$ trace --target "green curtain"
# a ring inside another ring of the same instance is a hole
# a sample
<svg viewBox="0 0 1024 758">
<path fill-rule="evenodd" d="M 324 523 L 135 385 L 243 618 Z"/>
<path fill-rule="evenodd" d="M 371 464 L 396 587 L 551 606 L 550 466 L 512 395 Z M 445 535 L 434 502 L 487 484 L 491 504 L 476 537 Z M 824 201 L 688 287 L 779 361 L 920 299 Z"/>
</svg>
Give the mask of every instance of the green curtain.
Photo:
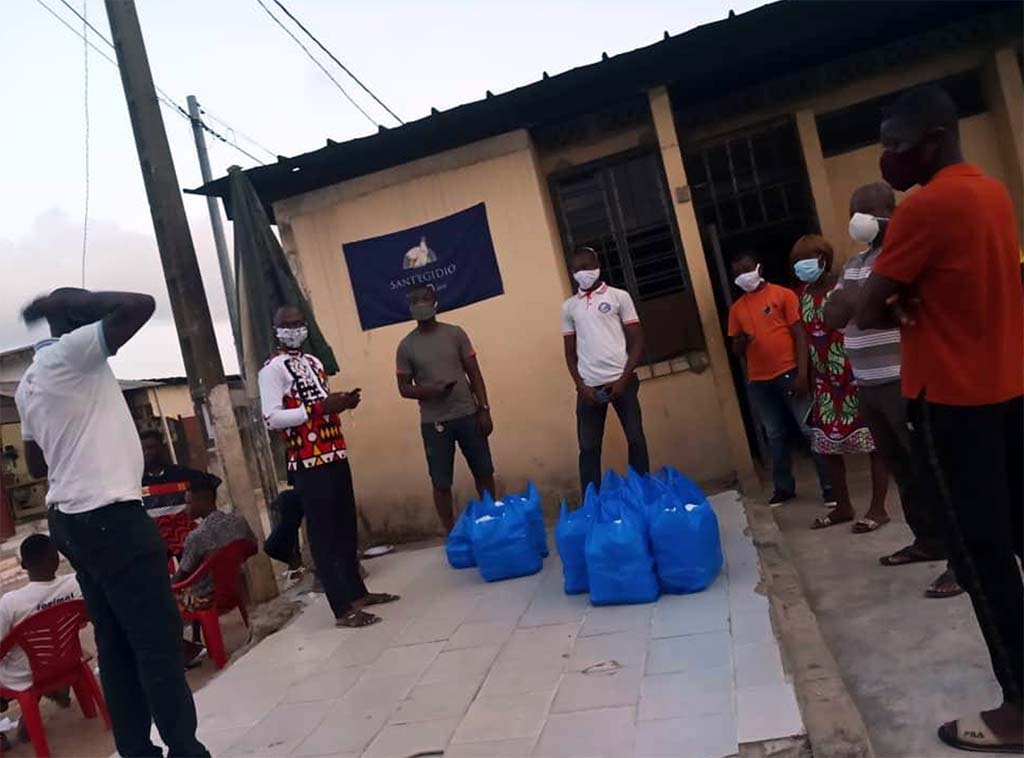
<svg viewBox="0 0 1024 758">
<path fill-rule="evenodd" d="M 336 374 L 339 369 L 334 353 L 322 334 L 310 305 L 293 275 L 281 246 L 273 232 L 265 209 L 248 177 L 238 166 L 229 167 L 231 214 L 234 225 L 234 248 L 236 272 L 245 272 L 244 277 L 236 275 L 236 281 L 244 281 L 246 299 L 249 305 L 253 346 L 258 362 L 266 359 L 276 349 L 272 321 L 274 312 L 282 305 L 294 305 L 300 308 L 306 319 L 309 331 L 308 350 L 320 359 L 328 374 Z"/>
</svg>

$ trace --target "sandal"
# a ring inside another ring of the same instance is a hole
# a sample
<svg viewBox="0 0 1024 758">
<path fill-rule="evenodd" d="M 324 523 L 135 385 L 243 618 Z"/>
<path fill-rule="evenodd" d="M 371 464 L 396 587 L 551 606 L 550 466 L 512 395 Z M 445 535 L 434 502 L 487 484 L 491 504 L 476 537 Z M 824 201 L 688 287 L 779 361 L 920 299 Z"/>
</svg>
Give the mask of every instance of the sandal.
<svg viewBox="0 0 1024 758">
<path fill-rule="evenodd" d="M 360 608 L 391 603 L 400 600 L 400 596 L 387 593 L 368 593 L 365 597 L 358 601 Z"/>
<path fill-rule="evenodd" d="M 901 549 L 890 555 L 881 557 L 879 560 L 883 566 L 898 566 L 907 565 L 920 562 L 932 562 L 944 559 L 930 554 L 913 544 L 911 544 Z"/>
<path fill-rule="evenodd" d="M 891 520 L 887 517 L 883 520 L 878 520 L 865 517 L 856 521 L 852 528 L 852 533 L 857 534 L 864 534 L 875 531 L 886 524 Z"/>
<path fill-rule="evenodd" d="M 984 721 L 980 714 L 945 723 L 938 729 L 938 736 L 945 744 L 958 749 L 968 751 L 1013 754 L 1019 754 L 1024 752 L 1024 744 L 1018 743 L 1007 743 L 1001 742 Z"/>
<path fill-rule="evenodd" d="M 831 514 L 816 518 L 810 528 L 814 530 L 822 529 L 853 521 L 853 516 L 841 517 L 835 517 Z"/>
<path fill-rule="evenodd" d="M 335 627 L 352 628 L 363 628 L 381 622 L 382 618 L 358 609 L 353 609 L 335 620 Z"/>
<path fill-rule="evenodd" d="M 937 578 L 932 583 L 925 591 L 925 597 L 935 599 L 943 599 L 958 596 L 965 591 L 958 582 L 954 573 L 951 569 L 947 569 Z"/>
</svg>

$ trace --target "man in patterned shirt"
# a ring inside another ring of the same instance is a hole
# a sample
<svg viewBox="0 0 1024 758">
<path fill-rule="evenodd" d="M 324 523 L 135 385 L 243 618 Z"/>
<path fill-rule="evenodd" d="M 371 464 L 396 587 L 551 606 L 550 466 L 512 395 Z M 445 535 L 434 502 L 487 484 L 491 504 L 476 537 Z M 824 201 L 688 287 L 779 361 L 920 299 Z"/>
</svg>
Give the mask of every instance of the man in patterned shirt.
<svg viewBox="0 0 1024 758">
<path fill-rule="evenodd" d="M 286 442 L 288 467 L 302 500 L 313 559 L 337 625 L 341 627 L 363 627 L 378 622 L 380 618 L 363 610 L 367 606 L 395 601 L 399 597 L 383 593 L 369 593 L 362 580 L 357 555 L 357 524 L 353 483 L 339 417 L 340 412 L 358 407 L 361 391 L 330 393 L 325 368 L 316 357 L 302 350 L 308 334 L 305 317 L 296 306 L 283 306 L 275 313 L 274 324 L 278 348 L 258 373 L 263 414 L 269 429 L 280 431 Z"/>
</svg>

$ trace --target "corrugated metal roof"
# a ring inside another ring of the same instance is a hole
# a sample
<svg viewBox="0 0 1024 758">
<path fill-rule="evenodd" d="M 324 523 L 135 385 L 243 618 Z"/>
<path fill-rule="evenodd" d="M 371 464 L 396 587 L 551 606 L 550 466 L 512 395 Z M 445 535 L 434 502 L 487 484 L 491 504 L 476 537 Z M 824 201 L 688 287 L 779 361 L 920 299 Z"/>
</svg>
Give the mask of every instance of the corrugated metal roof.
<svg viewBox="0 0 1024 758">
<path fill-rule="evenodd" d="M 506 93 L 490 96 L 366 137 L 339 143 L 328 140 L 327 147 L 246 171 L 268 209 L 273 202 L 521 128 L 535 128 L 623 101 L 657 85 L 671 85 L 685 91 L 688 103 L 706 100 L 736 88 L 755 85 L 800 68 L 813 66 L 972 17 L 1008 9 L 1020 16 L 1021 4 L 996 0 L 927 2 L 908 0 L 864 3 L 859 0 L 784 0 L 668 37 L 661 42 L 548 77 Z M 230 217 L 230 195 L 227 176 L 186 192 L 223 197 Z"/>
</svg>

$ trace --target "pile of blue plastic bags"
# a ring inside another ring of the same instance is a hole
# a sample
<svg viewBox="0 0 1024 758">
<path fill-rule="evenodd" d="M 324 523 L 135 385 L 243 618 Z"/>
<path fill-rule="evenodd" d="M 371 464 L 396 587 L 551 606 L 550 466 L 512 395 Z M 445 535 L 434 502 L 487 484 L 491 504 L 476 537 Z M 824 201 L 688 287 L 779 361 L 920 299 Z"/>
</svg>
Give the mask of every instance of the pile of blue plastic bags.
<svg viewBox="0 0 1024 758">
<path fill-rule="evenodd" d="M 507 495 L 503 500 L 495 501 L 488 492 L 478 501 L 471 501 L 459 517 L 447 540 L 446 553 L 450 566 L 457 569 L 477 567 L 483 579 L 490 582 L 534 574 L 540 570 L 549 553 L 539 491 L 530 481 L 522 493 Z"/>
<path fill-rule="evenodd" d="M 563 567 L 565 593 L 570 594 L 589 592 L 593 605 L 605 605 L 654 602 L 661 592 L 676 594 L 698 592 L 709 586 L 720 572 L 723 560 L 717 519 L 706 497 L 697 485 L 676 469 L 666 466 L 655 476 L 638 474 L 631 470 L 626 478 L 610 470 L 604 476 L 599 493 L 591 485 L 587 488 L 582 506 L 570 512 L 564 500 L 555 533 L 556 544 Z"/>
</svg>

